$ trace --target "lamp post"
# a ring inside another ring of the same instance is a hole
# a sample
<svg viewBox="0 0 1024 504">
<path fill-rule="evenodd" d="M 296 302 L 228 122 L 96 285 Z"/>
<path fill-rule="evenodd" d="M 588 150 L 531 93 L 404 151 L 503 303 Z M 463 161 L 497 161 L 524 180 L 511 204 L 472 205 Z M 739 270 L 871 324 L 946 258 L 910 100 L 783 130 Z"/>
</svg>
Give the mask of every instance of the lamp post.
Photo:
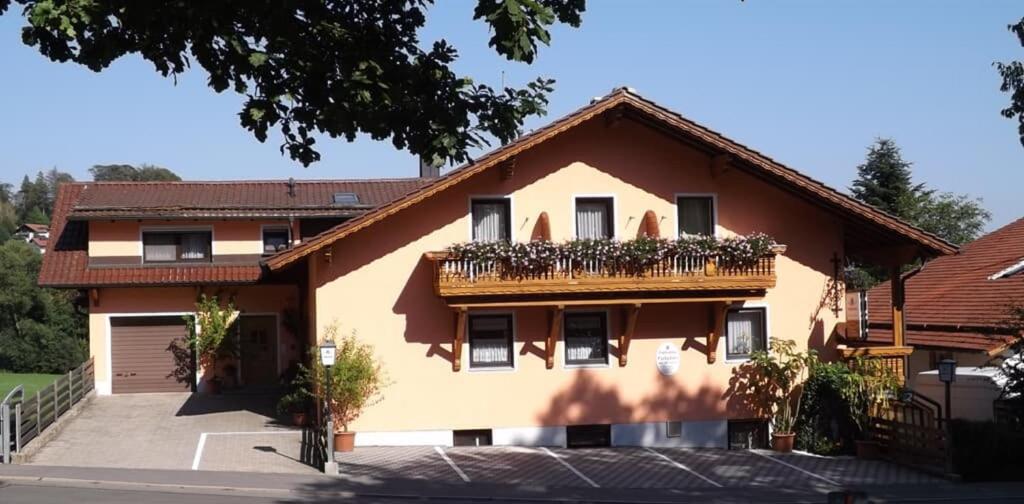
<svg viewBox="0 0 1024 504">
<path fill-rule="evenodd" d="M 938 374 L 939 380 L 943 382 L 945 387 L 945 416 L 944 423 L 946 435 L 946 440 L 947 472 L 952 474 L 954 469 L 953 465 L 952 448 L 953 450 L 951 416 L 951 384 L 956 381 L 957 362 L 953 359 L 943 359 L 938 364 Z"/>
<path fill-rule="evenodd" d="M 327 451 L 327 458 L 324 462 L 324 472 L 337 474 L 337 467 L 334 458 L 334 442 L 333 415 L 330 408 L 331 392 L 331 379 L 330 375 L 331 367 L 335 364 L 336 350 L 336 345 L 332 340 L 326 339 L 319 347 L 320 362 L 324 368 L 325 383 L 325 395 L 324 406 L 326 417 L 327 431 L 326 435 Z"/>
</svg>

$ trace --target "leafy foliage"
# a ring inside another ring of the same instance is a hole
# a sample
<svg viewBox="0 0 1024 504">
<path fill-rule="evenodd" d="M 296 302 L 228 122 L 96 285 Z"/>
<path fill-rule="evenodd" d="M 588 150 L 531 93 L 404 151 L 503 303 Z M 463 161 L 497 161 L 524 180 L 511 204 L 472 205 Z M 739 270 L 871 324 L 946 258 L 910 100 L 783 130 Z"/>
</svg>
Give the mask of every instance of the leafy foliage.
<svg viewBox="0 0 1024 504">
<path fill-rule="evenodd" d="M 92 174 L 94 181 L 181 181 L 180 177 L 169 169 L 157 166 L 145 164 L 138 167 L 125 164 L 115 164 L 111 165 L 95 165 L 88 171 Z"/>
<path fill-rule="evenodd" d="M 776 339 L 771 341 L 769 351 L 758 351 L 751 354 L 750 362 L 746 364 L 754 372 L 754 377 L 750 385 L 754 394 L 760 397 L 764 406 L 772 415 L 771 422 L 775 432 L 783 434 L 795 433 L 794 427 L 800 414 L 803 391 L 802 383 L 807 377 L 808 371 L 817 364 L 817 353 L 813 350 L 802 352 L 797 351 L 795 341 Z"/>
<path fill-rule="evenodd" d="M 1008 62 L 998 62 L 994 63 L 1002 79 L 1000 90 L 1005 93 L 1010 93 L 1010 104 L 1005 108 L 1001 110 L 1001 114 L 1008 119 L 1016 119 L 1018 123 L 1018 131 L 1021 142 L 1024 146 L 1024 64 L 1020 61 L 1010 61 Z M 1016 23 L 1008 25 L 1007 29 L 1017 37 L 1019 43 L 1024 47 L 1024 17 Z"/>
<path fill-rule="evenodd" d="M 333 341 L 337 347 L 335 364 L 327 373 L 317 357 L 312 359 L 311 382 L 319 384 L 330 392 L 329 404 L 334 421 L 344 431 L 348 431 L 348 426 L 360 416 L 365 408 L 379 402 L 382 398 L 380 392 L 387 384 L 387 379 L 381 366 L 375 358 L 372 347 L 360 341 L 354 333 L 339 337 L 337 324 L 325 328 L 325 340 Z"/>
<path fill-rule="evenodd" d="M 746 267 L 754 264 L 761 258 L 770 253 L 776 242 L 767 235 L 756 233 L 751 235 L 722 238 L 703 236 L 684 236 L 675 240 L 645 237 L 622 241 L 611 239 L 574 239 L 559 243 L 543 240 L 513 243 L 508 241 L 470 242 L 455 244 L 448 251 L 452 258 L 481 263 L 498 263 L 505 274 L 520 277 L 547 272 L 558 265 L 571 263 L 574 270 L 581 270 L 586 265 L 599 265 L 625 275 L 642 275 L 651 267 L 669 258 L 680 256 L 698 258 L 717 257 L 721 267 Z"/>
<path fill-rule="evenodd" d="M 212 381 L 217 379 L 217 363 L 220 358 L 234 356 L 237 352 L 233 338 L 229 337 L 233 332 L 233 325 L 239 314 L 230 300 L 224 307 L 216 295 L 210 296 L 202 293 L 195 304 L 195 316 L 187 315 L 182 317 L 186 324 L 188 332 L 187 347 L 194 351 L 201 369 L 212 371 L 214 375 Z"/>
<path fill-rule="evenodd" d="M 218 93 L 231 90 L 245 97 L 239 123 L 263 143 L 272 127 L 278 129 L 284 140 L 280 150 L 306 166 L 321 159 L 315 147 L 317 134 L 354 140 L 360 132 L 378 140 L 389 139 L 397 149 L 407 149 L 432 163 L 469 160 L 468 150 L 488 144 L 491 136 L 504 143 L 516 138 L 526 117 L 544 114 L 553 80 L 540 78 L 521 88 L 494 89 L 457 74 L 452 68 L 459 53 L 443 39 L 423 44 L 417 34 L 424 25 L 431 0 L 356 0 L 289 2 L 266 0 L 221 0 L 210 2 L 95 0 L 13 0 L 24 7 L 23 41 L 53 61 L 78 63 L 98 73 L 123 55 L 136 54 L 149 61 L 162 76 L 177 76 L 195 62 L 209 74 L 208 85 Z M 579 26 L 585 0 L 479 0 L 473 15 L 491 28 L 490 46 L 511 61 L 530 63 L 536 58 L 538 44 L 550 43 L 549 27 L 556 22 Z M 0 14 L 7 10 L 12 0 L 0 0 Z"/>
<path fill-rule="evenodd" d="M 40 255 L 23 242 L 13 240 L 0 244 L 0 369 L 17 372 L 63 373 L 81 364 L 87 358 L 86 335 L 86 318 L 75 306 L 76 292 L 41 288 L 36 284 L 41 260 Z"/>
</svg>

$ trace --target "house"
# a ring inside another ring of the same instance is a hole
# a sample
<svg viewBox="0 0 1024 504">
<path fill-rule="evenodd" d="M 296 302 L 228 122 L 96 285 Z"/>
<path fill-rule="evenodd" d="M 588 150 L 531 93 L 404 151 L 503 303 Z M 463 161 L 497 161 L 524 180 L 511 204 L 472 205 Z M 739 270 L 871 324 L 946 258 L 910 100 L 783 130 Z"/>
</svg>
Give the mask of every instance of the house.
<svg viewBox="0 0 1024 504">
<path fill-rule="evenodd" d="M 915 349 L 909 358 L 909 375 L 914 378 L 921 372 L 937 369 L 937 361 L 948 358 L 956 359 L 959 366 L 975 367 L 988 365 L 1006 355 L 1010 346 L 1020 339 L 1020 328 L 1012 323 L 1011 311 L 1012 307 L 1024 307 L 1024 219 L 1019 219 L 963 246 L 959 254 L 936 258 L 904 276 L 906 296 L 906 342 Z M 889 344 L 892 340 L 892 318 L 886 308 L 890 303 L 890 284 L 886 281 L 867 292 L 867 341 L 872 344 Z"/>
<path fill-rule="evenodd" d="M 49 226 L 42 224 L 25 223 L 18 227 L 13 236 L 24 241 L 32 246 L 41 253 L 45 253 L 49 237 Z"/>
<path fill-rule="evenodd" d="M 44 259 L 41 284 L 90 290 L 90 349 L 96 360 L 97 388 L 106 393 L 181 389 L 165 351 L 168 339 L 182 335 L 181 320 L 200 291 L 231 296 L 242 313 L 239 384 L 265 384 L 320 340 L 331 324 L 372 344 L 390 379 L 381 399 L 351 426 L 360 445 L 456 444 L 749 446 L 765 439 L 767 430 L 743 385 L 743 362 L 775 338 L 785 338 L 834 358 L 845 318 L 841 277 L 844 257 L 876 261 L 896 271 L 905 263 L 955 252 L 955 246 L 856 200 L 621 87 L 580 109 L 440 177 L 426 170 L 416 179 L 373 181 L 74 184 L 62 186 L 54 216 L 55 247 Z M 451 246 L 473 241 L 560 242 L 574 238 L 629 240 L 642 236 L 706 235 L 723 238 L 758 233 L 770 234 L 777 244 L 743 264 L 683 251 L 628 272 L 593 259 L 517 270 L 453 253 Z M 867 351 L 874 356 L 903 358 L 905 347 L 898 338 L 892 345 Z"/>
</svg>

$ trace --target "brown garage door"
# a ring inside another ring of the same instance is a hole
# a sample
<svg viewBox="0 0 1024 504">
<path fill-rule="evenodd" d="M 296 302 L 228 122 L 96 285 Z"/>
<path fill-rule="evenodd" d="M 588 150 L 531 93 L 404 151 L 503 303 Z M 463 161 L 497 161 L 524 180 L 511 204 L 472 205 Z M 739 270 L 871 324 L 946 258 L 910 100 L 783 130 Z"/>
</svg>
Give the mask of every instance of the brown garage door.
<svg viewBox="0 0 1024 504">
<path fill-rule="evenodd" d="M 164 317 L 121 317 L 111 318 L 112 393 L 167 392 L 178 392 L 191 390 L 188 373 L 179 380 L 174 355 L 169 348 L 172 342 L 186 338 L 187 330 L 181 316 L 168 316 Z"/>
</svg>

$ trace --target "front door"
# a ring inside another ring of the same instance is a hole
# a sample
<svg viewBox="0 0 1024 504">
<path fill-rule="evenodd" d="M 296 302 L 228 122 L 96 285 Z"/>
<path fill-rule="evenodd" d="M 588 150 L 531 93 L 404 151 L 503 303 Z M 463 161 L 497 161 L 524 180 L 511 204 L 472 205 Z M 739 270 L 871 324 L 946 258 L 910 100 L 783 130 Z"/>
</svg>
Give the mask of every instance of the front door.
<svg viewBox="0 0 1024 504">
<path fill-rule="evenodd" d="M 277 317 L 273 315 L 242 315 L 239 319 L 239 332 L 241 356 L 240 366 L 243 385 L 249 387 L 272 387 L 278 384 L 277 353 Z"/>
</svg>

